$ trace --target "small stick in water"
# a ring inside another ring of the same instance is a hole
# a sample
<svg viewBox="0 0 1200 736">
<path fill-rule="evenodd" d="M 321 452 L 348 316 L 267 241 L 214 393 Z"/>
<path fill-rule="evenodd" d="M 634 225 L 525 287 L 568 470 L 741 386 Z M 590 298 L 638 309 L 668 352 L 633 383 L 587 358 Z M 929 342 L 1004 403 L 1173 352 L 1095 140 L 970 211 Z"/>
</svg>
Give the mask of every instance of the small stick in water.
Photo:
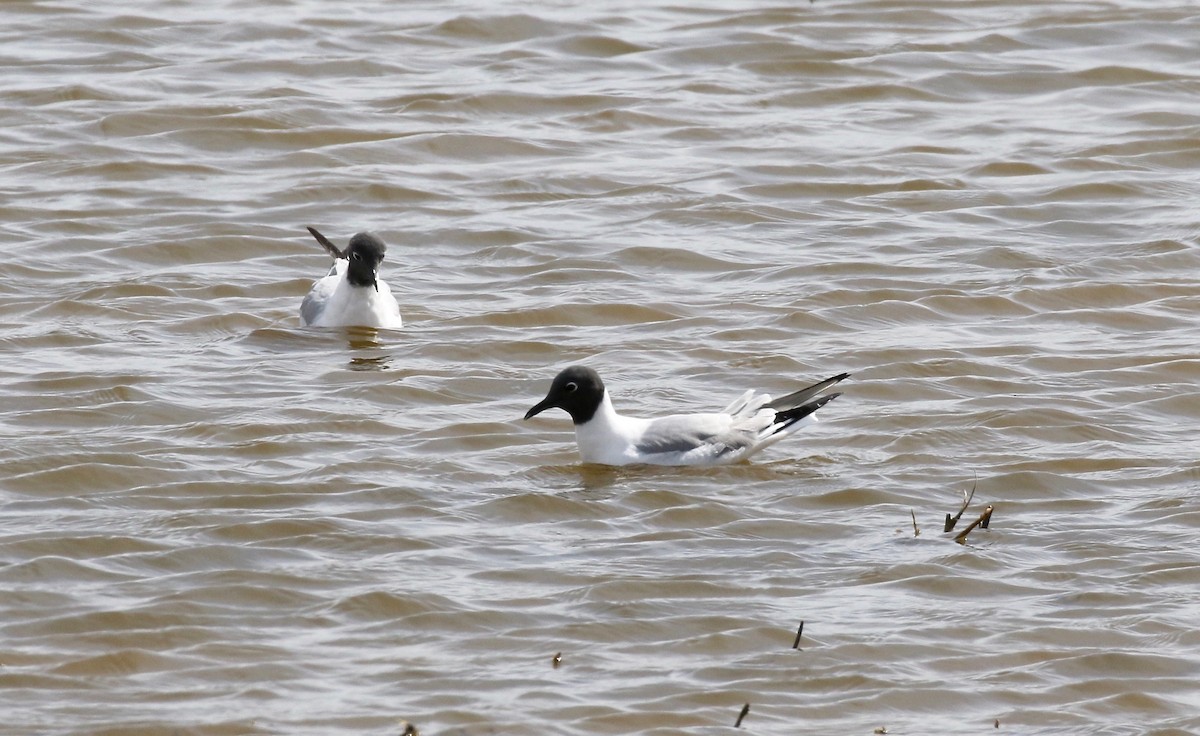
<svg viewBox="0 0 1200 736">
<path fill-rule="evenodd" d="M 735 723 L 735 728 L 740 728 L 742 722 L 745 717 L 749 712 L 750 708 L 750 703 L 747 702 L 742 708 L 738 717 Z"/>
<path fill-rule="evenodd" d="M 912 517 L 913 526 L 914 532 L 914 537 L 919 537 L 920 531 L 915 516 L 915 512 L 910 508 L 910 513 Z"/>
<path fill-rule="evenodd" d="M 963 492 L 964 498 L 963 505 L 955 516 L 951 517 L 948 513 L 945 520 L 944 532 L 948 532 L 952 531 L 964 512 L 965 512 L 973 498 L 977 485 L 977 473 L 970 494 L 965 491 Z"/>
<path fill-rule="evenodd" d="M 990 520 L 993 510 L 993 506 L 989 504 L 979 518 L 955 537 L 955 541 L 960 544 L 964 544 L 968 534 L 978 526 L 986 528 Z"/>
<path fill-rule="evenodd" d="M 792 648 L 794 649 L 798 649 L 799 645 L 802 635 L 805 622 L 801 621 L 796 634 Z"/>
</svg>

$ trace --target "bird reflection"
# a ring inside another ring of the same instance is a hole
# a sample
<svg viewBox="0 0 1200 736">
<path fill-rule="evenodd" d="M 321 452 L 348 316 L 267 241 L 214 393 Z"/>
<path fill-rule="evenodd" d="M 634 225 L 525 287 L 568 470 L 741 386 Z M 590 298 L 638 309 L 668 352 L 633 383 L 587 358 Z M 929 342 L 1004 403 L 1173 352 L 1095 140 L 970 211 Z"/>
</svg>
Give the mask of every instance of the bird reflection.
<svg viewBox="0 0 1200 736">
<path fill-rule="evenodd" d="M 392 356 L 382 351 L 384 344 L 379 340 L 379 330 L 369 327 L 350 327 L 345 330 L 350 351 L 372 353 L 370 354 L 353 356 L 348 363 L 348 369 L 357 371 L 383 371 L 390 367 Z"/>
<path fill-rule="evenodd" d="M 627 473 L 610 466 L 590 464 L 575 465 L 573 469 L 577 475 L 579 483 L 579 493 L 587 498 L 597 499 L 606 498 L 614 495 L 617 489 L 616 487 Z"/>
</svg>

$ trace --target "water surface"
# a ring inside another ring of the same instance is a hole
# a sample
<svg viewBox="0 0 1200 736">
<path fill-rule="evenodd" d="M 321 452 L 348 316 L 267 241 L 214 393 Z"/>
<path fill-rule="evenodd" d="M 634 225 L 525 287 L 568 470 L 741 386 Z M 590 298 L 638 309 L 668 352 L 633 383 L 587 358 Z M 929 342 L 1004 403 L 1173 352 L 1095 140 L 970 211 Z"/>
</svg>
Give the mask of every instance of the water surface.
<svg viewBox="0 0 1200 736">
<path fill-rule="evenodd" d="M 725 734 L 748 701 L 745 733 L 1185 734 L 1200 731 L 1200 514 L 1197 196 L 1200 192 L 1200 13 L 1192 4 L 1147 2 L 805 3 L 412 3 L 61 3 L 8 3 L 1 28 L 0 217 L 0 705 L 8 734 L 398 734 L 405 719 L 427 734 Z M 855 374 L 820 422 L 748 464 L 711 470 L 581 467 L 565 414 L 520 421 L 560 368 L 578 361 L 597 367 L 627 413 L 718 409 L 749 386 L 776 393 L 846 370 Z M 339 242 L 370 228 L 391 246 L 384 270 L 405 314 L 402 332 L 299 329 L 299 300 L 330 264 L 303 226 L 312 224 Z M 974 482 L 978 489 L 960 529 L 992 503 L 993 523 L 958 546 L 940 529 Z"/>
</svg>

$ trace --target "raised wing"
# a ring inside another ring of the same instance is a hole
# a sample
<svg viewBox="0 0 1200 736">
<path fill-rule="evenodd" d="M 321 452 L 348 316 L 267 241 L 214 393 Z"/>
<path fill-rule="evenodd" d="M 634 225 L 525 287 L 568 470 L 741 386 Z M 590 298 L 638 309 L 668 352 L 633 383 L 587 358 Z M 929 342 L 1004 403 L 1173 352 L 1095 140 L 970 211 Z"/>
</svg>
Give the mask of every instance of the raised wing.
<svg viewBox="0 0 1200 736">
<path fill-rule="evenodd" d="M 801 406 L 822 392 L 849 377 L 850 373 L 843 373 L 792 393 L 766 404 L 769 408 L 782 412 Z"/>
<path fill-rule="evenodd" d="M 344 250 L 340 249 L 322 234 L 314 228 L 310 226 L 306 226 L 307 229 L 313 236 L 326 250 L 330 255 L 336 259 L 347 259 L 347 254 Z"/>
</svg>

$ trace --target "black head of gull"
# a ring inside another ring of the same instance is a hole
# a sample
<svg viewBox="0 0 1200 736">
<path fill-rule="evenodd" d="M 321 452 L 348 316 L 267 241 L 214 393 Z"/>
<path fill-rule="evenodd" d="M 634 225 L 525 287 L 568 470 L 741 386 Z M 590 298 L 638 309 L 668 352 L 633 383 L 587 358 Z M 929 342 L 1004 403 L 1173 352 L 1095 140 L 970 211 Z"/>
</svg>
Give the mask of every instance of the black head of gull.
<svg viewBox="0 0 1200 736">
<path fill-rule="evenodd" d="M 604 399 L 605 387 L 598 373 L 592 369 L 582 366 L 571 366 L 560 372 L 554 379 L 546 397 L 527 412 L 524 419 L 528 419 L 550 408 L 560 408 L 570 415 L 575 425 L 581 425 L 591 420 Z"/>
<path fill-rule="evenodd" d="M 345 252 L 348 259 L 347 280 L 351 286 L 360 287 L 373 287 L 378 291 L 376 280 L 379 267 L 385 256 L 386 246 L 377 236 L 368 232 L 359 232 L 352 237 Z"/>
</svg>

